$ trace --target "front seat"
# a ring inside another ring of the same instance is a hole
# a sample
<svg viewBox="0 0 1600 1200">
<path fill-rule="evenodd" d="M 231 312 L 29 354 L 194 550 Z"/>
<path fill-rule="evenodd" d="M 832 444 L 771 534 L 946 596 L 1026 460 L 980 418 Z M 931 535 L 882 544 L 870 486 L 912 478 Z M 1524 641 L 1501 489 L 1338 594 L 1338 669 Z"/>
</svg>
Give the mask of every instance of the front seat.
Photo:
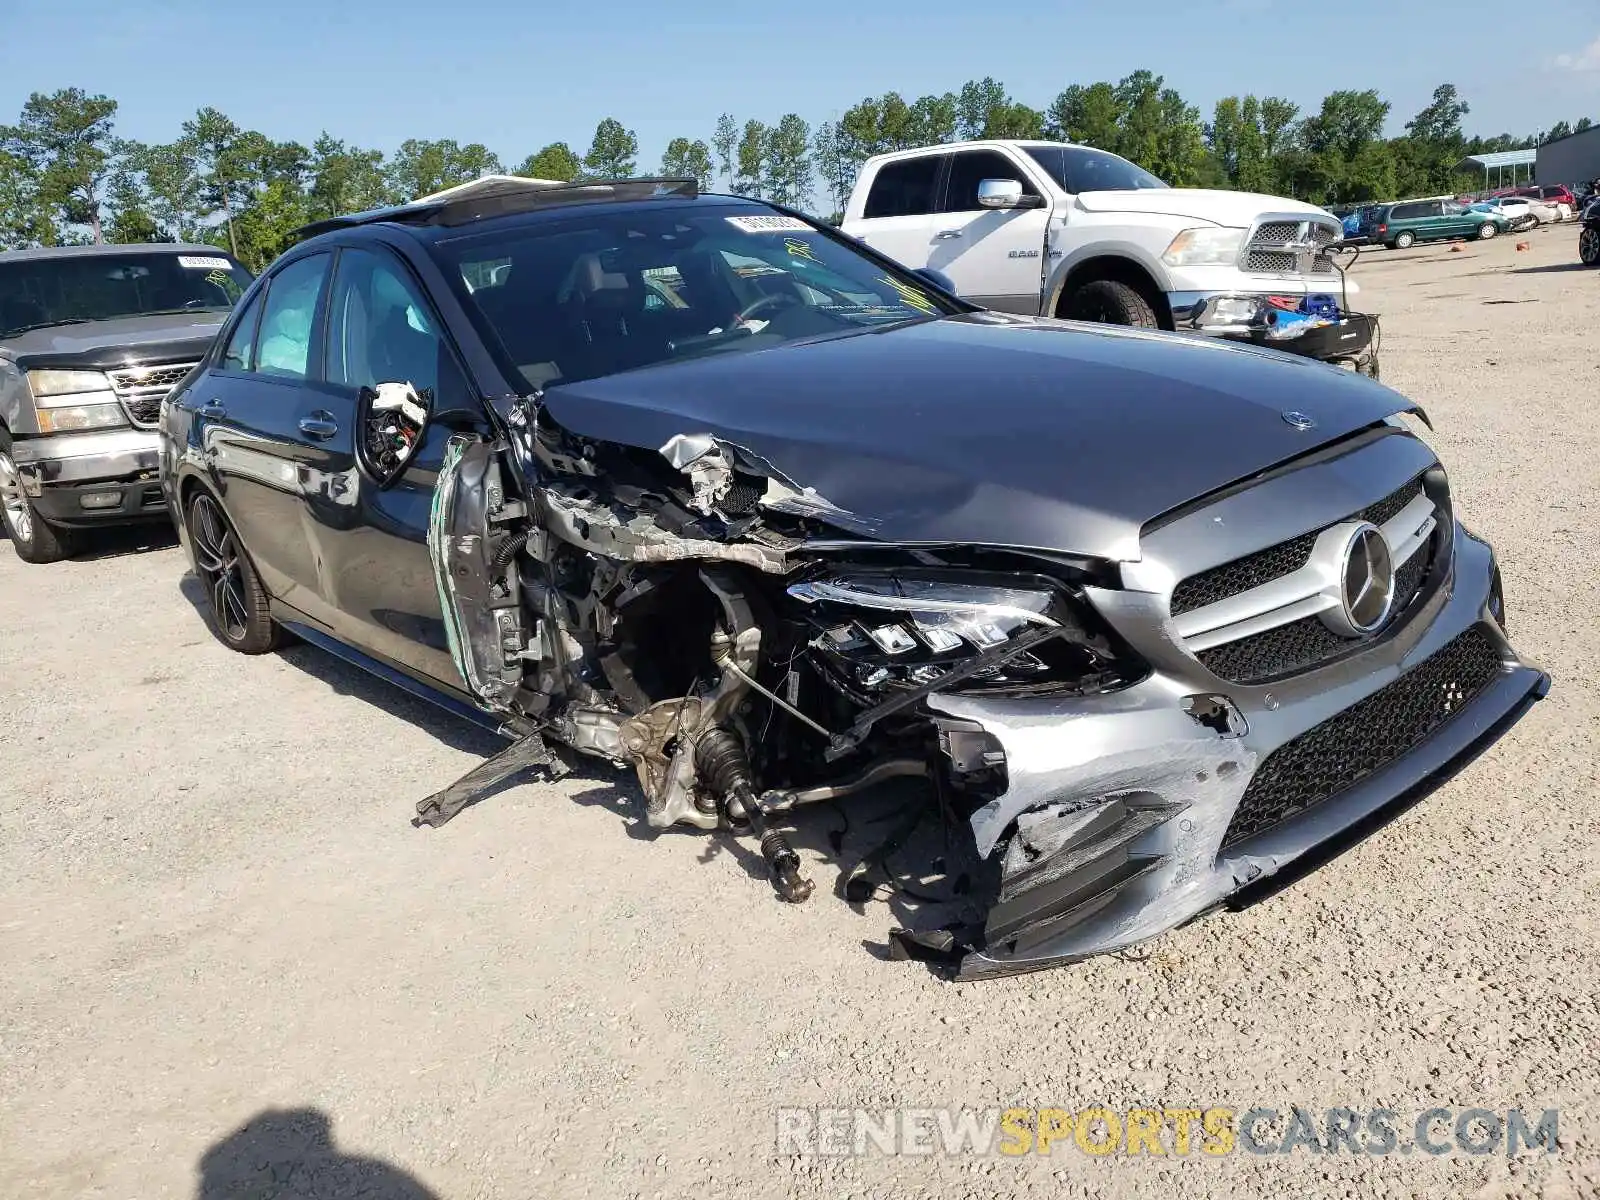
<svg viewBox="0 0 1600 1200">
<path fill-rule="evenodd" d="M 644 310 L 645 292 L 627 273 L 606 270 L 599 254 L 591 253 L 579 257 L 562 295 L 562 303 L 576 343 L 587 362 L 582 374 L 590 377 L 645 364 L 661 357 L 662 347 L 651 348 L 650 339 L 638 320 Z"/>
</svg>

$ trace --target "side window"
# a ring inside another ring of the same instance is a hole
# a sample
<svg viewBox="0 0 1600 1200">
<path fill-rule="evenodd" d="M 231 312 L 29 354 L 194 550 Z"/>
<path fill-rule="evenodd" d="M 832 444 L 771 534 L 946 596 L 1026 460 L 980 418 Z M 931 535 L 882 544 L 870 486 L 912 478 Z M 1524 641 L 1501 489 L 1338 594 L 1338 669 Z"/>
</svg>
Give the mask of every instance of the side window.
<svg viewBox="0 0 1600 1200">
<path fill-rule="evenodd" d="M 329 254 L 316 254 L 289 264 L 270 279 L 257 340 L 255 369 L 259 374 L 302 380 L 307 377 L 318 301 L 329 266 Z"/>
<path fill-rule="evenodd" d="M 1390 211 L 1388 220 L 1401 220 L 1412 219 L 1421 215 L 1421 206 L 1414 204 L 1400 204 L 1393 207 Z"/>
<path fill-rule="evenodd" d="M 222 370 L 247 372 L 251 369 L 255 338 L 264 292 L 258 292 L 241 315 L 230 338 L 219 365 Z"/>
<path fill-rule="evenodd" d="M 942 155 L 933 154 L 889 163 L 880 168 L 873 181 L 864 206 L 864 218 L 870 218 L 932 214 L 935 206 L 935 191 Z"/>
<path fill-rule="evenodd" d="M 325 378 L 331 383 L 374 388 L 381 383 L 409 383 L 420 392 L 427 390 L 437 396 L 443 367 L 445 380 L 453 387 L 456 374 L 434 312 L 399 263 L 386 256 L 366 250 L 346 249 L 341 253 L 330 298 Z"/>
<path fill-rule="evenodd" d="M 958 153 L 953 156 L 942 212 L 980 211 L 977 199 L 980 182 L 987 179 L 1014 180 L 1020 184 L 1024 194 L 1037 194 L 1036 190 L 1022 170 L 1003 155 L 995 151 L 975 150 Z"/>
<path fill-rule="evenodd" d="M 1442 206 L 1440 201 L 1431 201 L 1420 206 L 1421 210 L 1421 215 L 1425 217 L 1437 217 L 1442 215 Z"/>
</svg>

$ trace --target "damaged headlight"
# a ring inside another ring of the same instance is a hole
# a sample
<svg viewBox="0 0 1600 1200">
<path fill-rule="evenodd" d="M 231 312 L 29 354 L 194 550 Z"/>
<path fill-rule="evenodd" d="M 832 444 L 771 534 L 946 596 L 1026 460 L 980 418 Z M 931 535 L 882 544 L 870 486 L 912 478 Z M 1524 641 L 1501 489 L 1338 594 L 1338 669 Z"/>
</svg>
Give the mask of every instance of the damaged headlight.
<svg viewBox="0 0 1600 1200">
<path fill-rule="evenodd" d="M 1019 577 L 902 570 L 828 575 L 790 586 L 789 594 L 806 605 L 805 616 L 813 631 L 810 643 L 840 683 L 862 694 L 927 686 L 980 655 L 998 660 L 961 679 L 951 690 L 1103 687 L 1142 676 L 1129 654 L 1118 655 L 1085 606 L 1050 581 Z M 1008 655 L 1004 648 L 1025 639 L 1028 646 Z"/>
</svg>

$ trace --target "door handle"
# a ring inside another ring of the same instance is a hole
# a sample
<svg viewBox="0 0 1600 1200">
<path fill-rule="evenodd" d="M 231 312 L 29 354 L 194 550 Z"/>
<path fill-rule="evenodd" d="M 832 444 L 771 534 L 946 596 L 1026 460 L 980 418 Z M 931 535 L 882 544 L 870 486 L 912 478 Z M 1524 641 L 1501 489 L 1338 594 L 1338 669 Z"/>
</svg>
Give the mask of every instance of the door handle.
<svg viewBox="0 0 1600 1200">
<path fill-rule="evenodd" d="M 215 419 L 225 417 L 227 411 L 225 406 L 219 399 L 211 399 L 199 408 L 198 412 L 202 416 Z"/>
<path fill-rule="evenodd" d="M 338 426 L 331 413 L 320 410 L 298 420 L 298 427 L 302 433 L 315 440 L 327 440 L 338 434 Z"/>
<path fill-rule="evenodd" d="M 935 240 L 948 240 L 962 237 L 964 232 L 960 229 L 948 229 L 938 232 L 935 236 Z"/>
</svg>

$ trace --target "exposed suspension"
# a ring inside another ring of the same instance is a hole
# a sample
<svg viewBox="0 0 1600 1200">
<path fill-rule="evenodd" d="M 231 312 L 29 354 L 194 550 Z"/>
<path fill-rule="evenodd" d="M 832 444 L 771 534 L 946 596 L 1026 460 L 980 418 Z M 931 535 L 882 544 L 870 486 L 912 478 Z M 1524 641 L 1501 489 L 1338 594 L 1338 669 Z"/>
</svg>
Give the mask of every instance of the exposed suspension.
<svg viewBox="0 0 1600 1200">
<path fill-rule="evenodd" d="M 698 740 L 695 750 L 696 771 L 700 786 L 719 797 L 730 823 L 750 829 L 759 836 L 761 853 L 767 865 L 770 880 L 779 897 L 790 903 L 802 903 L 812 895 L 814 884 L 801 873 L 799 857 L 782 832 L 769 826 L 755 794 L 748 760 L 742 740 L 728 729 L 718 727 L 707 731 Z"/>
</svg>

